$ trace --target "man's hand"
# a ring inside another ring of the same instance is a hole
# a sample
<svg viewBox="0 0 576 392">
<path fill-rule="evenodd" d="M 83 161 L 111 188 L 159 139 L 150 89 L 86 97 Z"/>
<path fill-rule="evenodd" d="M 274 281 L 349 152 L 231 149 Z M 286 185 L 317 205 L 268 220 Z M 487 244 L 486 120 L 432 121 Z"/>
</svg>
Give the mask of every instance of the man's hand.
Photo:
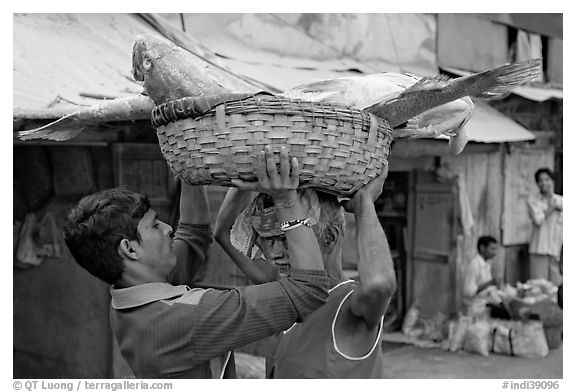
<svg viewBox="0 0 576 392">
<path fill-rule="evenodd" d="M 249 182 L 241 180 L 231 180 L 239 189 L 247 191 L 255 191 L 265 193 L 271 196 L 275 202 L 284 202 L 292 200 L 298 196 L 296 192 L 299 182 L 299 175 L 300 171 L 298 161 L 296 158 L 289 159 L 287 151 L 285 147 L 281 147 L 280 152 L 280 169 L 279 172 L 274 161 L 274 154 L 270 146 L 266 146 L 265 150 L 258 155 L 258 165 L 256 172 L 258 178 L 258 182 Z"/>
<path fill-rule="evenodd" d="M 351 199 L 342 201 L 341 204 L 347 212 L 353 213 L 359 205 L 362 198 L 368 198 L 374 203 L 378 198 L 382 192 L 384 184 L 388 174 L 388 163 L 386 162 L 380 175 L 371 181 L 363 187 L 356 192 Z"/>
<path fill-rule="evenodd" d="M 555 210 L 562 211 L 562 206 L 558 199 L 555 197 L 553 197 L 551 201 L 551 205 Z"/>
<path fill-rule="evenodd" d="M 495 285 L 499 288 L 503 286 L 504 282 L 504 280 L 502 276 L 500 275 L 495 275 L 493 279 Z"/>
</svg>

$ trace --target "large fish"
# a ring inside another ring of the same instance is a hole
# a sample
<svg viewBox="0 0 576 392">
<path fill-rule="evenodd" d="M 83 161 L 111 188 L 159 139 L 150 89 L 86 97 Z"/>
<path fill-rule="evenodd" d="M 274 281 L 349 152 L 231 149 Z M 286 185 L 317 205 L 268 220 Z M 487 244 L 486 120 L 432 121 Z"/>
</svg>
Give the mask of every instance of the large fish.
<svg viewBox="0 0 576 392">
<path fill-rule="evenodd" d="M 457 153 L 461 151 L 467 140 L 462 128 L 472 114 L 473 104 L 468 95 L 491 96 L 509 91 L 512 87 L 528 82 L 539 74 L 541 60 L 532 60 L 528 62 L 503 66 L 481 73 L 455 79 L 439 78 L 420 78 L 412 75 L 387 73 L 336 79 L 299 86 L 282 94 L 288 97 L 361 109 L 374 113 L 392 125 L 394 138 L 435 137 L 442 134 L 450 136 L 451 149 Z M 138 119 L 155 105 L 160 105 L 169 101 L 185 97 L 221 96 L 223 100 L 232 93 L 244 93 L 248 95 L 258 92 L 261 88 L 204 61 L 168 40 L 151 35 L 140 35 L 135 40 L 132 57 L 132 74 L 135 79 L 142 82 L 147 96 L 136 96 L 113 100 L 69 114 L 60 125 L 70 122 L 119 120 L 135 120 L 134 113 L 138 113 Z M 73 137 L 78 133 L 51 130 L 50 124 L 39 129 L 20 132 L 19 137 L 26 139 L 43 138 L 62 141 Z M 212 99 L 211 104 L 217 104 L 220 100 Z M 109 115 L 118 108 L 120 113 Z"/>
<path fill-rule="evenodd" d="M 320 81 L 298 86 L 280 94 L 291 98 L 351 107 L 362 110 L 380 102 L 385 102 L 396 97 L 419 82 L 423 78 L 407 73 L 384 73 L 367 75 L 344 77 Z M 463 126 L 471 117 L 475 106 L 469 97 L 464 97 L 423 112 L 412 117 L 392 130 L 395 139 L 416 138 L 433 138 L 443 135 L 449 136 L 449 149 L 456 154 L 460 153 L 468 141 L 468 137 Z"/>
<path fill-rule="evenodd" d="M 263 89 L 216 65 L 207 62 L 190 52 L 176 45 L 171 41 L 154 35 L 144 34 L 136 37 L 132 52 L 132 75 L 136 81 L 143 82 L 143 94 L 133 95 L 111 100 L 105 100 L 93 106 L 70 109 L 65 112 L 61 110 L 45 110 L 40 113 L 29 114 L 17 109 L 13 113 L 14 118 L 28 118 L 47 119 L 56 116 L 57 120 L 38 128 L 18 132 L 18 137 L 23 140 L 44 139 L 59 141 L 64 141 L 74 138 L 84 129 L 82 125 L 99 122 L 116 121 L 149 120 L 154 107 L 169 101 L 184 97 L 221 96 L 230 93 L 241 93 L 252 94 Z"/>
<path fill-rule="evenodd" d="M 236 76 L 221 69 L 208 66 L 206 61 L 179 47 L 170 41 L 156 36 L 147 34 L 138 36 L 133 46 L 132 63 L 132 74 L 135 80 L 143 82 L 144 90 L 157 106 L 172 100 L 187 97 L 215 96 L 238 92 L 253 93 L 259 90 L 255 86 L 243 81 Z"/>
<path fill-rule="evenodd" d="M 514 87 L 527 83 L 539 76 L 541 68 L 541 59 L 533 59 L 525 62 L 505 65 L 480 73 L 453 79 L 443 76 L 420 78 L 410 74 L 382 73 L 370 75 L 346 77 L 320 81 L 296 87 L 281 94 L 287 97 L 351 107 L 370 112 L 384 119 L 392 126 L 394 138 L 432 138 L 443 134 L 450 137 L 450 148 L 455 153 L 461 152 L 468 140 L 463 126 L 472 116 L 474 106 L 469 96 L 492 98 L 507 93 Z"/>
</svg>

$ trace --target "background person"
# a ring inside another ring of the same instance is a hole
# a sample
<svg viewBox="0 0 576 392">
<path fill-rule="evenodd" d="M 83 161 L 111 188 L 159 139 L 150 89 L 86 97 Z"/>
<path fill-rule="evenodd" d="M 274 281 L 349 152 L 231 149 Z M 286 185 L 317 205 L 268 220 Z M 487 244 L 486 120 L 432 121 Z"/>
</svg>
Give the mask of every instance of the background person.
<svg viewBox="0 0 576 392">
<path fill-rule="evenodd" d="M 502 318 L 509 318 L 509 314 L 502 305 L 500 297 L 497 292 L 498 288 L 502 285 L 502 279 L 493 277 L 491 269 L 491 264 L 498 252 L 498 242 L 493 236 L 481 236 L 477 242 L 477 254 L 466 266 L 464 270 L 464 282 L 463 286 L 464 302 L 467 308 L 467 315 L 479 315 L 484 314 L 487 306 L 491 317 Z"/>
<path fill-rule="evenodd" d="M 529 245 L 529 261 L 530 279 L 542 278 L 550 281 L 558 286 L 562 284 L 562 277 L 559 266 L 559 261 L 562 248 L 563 216 L 563 200 L 562 196 L 554 193 L 554 174 L 549 168 L 540 168 L 535 173 L 535 179 L 540 192 L 528 199 L 528 213 L 533 224 L 531 239 Z"/>
</svg>

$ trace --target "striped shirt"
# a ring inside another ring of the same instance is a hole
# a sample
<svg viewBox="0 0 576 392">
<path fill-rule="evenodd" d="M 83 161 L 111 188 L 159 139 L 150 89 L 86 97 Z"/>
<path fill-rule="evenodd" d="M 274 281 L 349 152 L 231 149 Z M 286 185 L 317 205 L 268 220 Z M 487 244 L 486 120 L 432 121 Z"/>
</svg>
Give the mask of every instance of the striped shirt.
<svg viewBox="0 0 576 392">
<path fill-rule="evenodd" d="M 112 296 L 110 315 L 111 326 L 119 345 L 120 351 L 138 378 L 235 378 L 235 368 L 233 358 L 227 353 L 236 348 L 272 335 L 288 328 L 296 321 L 301 321 L 324 303 L 328 295 L 329 279 L 324 271 L 299 271 L 293 270 L 289 276 L 278 281 L 261 285 L 236 288 L 232 290 L 203 289 L 158 282 L 117 289 L 113 286 L 110 291 Z M 202 251 L 197 257 L 204 258 L 209 240 L 201 247 L 203 232 L 189 227 L 185 236 L 180 226 L 175 237 L 191 245 L 192 253 Z"/>
<path fill-rule="evenodd" d="M 529 215 L 533 223 L 532 235 L 529 246 L 529 252 L 534 254 L 549 255 L 559 258 L 561 252 L 563 240 L 562 241 L 563 229 L 563 212 L 556 210 L 546 217 L 545 212 L 549 206 L 549 200 L 539 194 L 528 199 L 528 207 Z M 563 197 L 554 193 L 553 197 L 562 210 L 563 202 Z"/>
</svg>

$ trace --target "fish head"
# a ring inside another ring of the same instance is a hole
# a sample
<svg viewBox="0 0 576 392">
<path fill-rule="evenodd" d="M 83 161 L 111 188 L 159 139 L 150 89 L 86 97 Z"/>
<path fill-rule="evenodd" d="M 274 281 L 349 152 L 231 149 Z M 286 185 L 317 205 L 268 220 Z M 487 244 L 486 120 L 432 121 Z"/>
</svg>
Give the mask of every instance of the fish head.
<svg viewBox="0 0 576 392">
<path fill-rule="evenodd" d="M 138 36 L 133 46 L 132 59 L 132 68 L 131 72 L 133 77 L 137 81 L 143 82 L 145 79 L 145 71 L 151 69 L 152 65 L 152 60 L 147 48 L 146 42 L 142 36 Z"/>
<path fill-rule="evenodd" d="M 173 63 L 184 54 L 184 50 L 169 40 L 150 34 L 137 35 L 133 46 L 132 61 L 132 74 L 136 81 L 145 81 L 146 76 L 150 77 L 155 72 L 163 72 L 162 65 Z"/>
<path fill-rule="evenodd" d="M 142 82 L 146 92 L 154 101 L 157 105 L 181 97 L 171 96 L 171 91 L 174 87 L 175 80 L 174 75 L 180 72 L 182 62 L 182 53 L 183 49 L 179 48 L 170 41 L 150 34 L 144 34 L 136 37 L 133 47 L 132 58 L 132 75 L 136 81 Z"/>
<path fill-rule="evenodd" d="M 132 60 L 132 75 L 136 81 L 143 82 L 144 89 L 157 106 L 170 101 L 185 97 L 197 97 L 207 95 L 215 95 L 223 93 L 225 89 L 216 81 L 213 74 L 209 72 L 207 63 L 190 52 L 178 46 L 171 41 L 154 35 L 144 34 L 136 37 L 133 47 Z"/>
</svg>

